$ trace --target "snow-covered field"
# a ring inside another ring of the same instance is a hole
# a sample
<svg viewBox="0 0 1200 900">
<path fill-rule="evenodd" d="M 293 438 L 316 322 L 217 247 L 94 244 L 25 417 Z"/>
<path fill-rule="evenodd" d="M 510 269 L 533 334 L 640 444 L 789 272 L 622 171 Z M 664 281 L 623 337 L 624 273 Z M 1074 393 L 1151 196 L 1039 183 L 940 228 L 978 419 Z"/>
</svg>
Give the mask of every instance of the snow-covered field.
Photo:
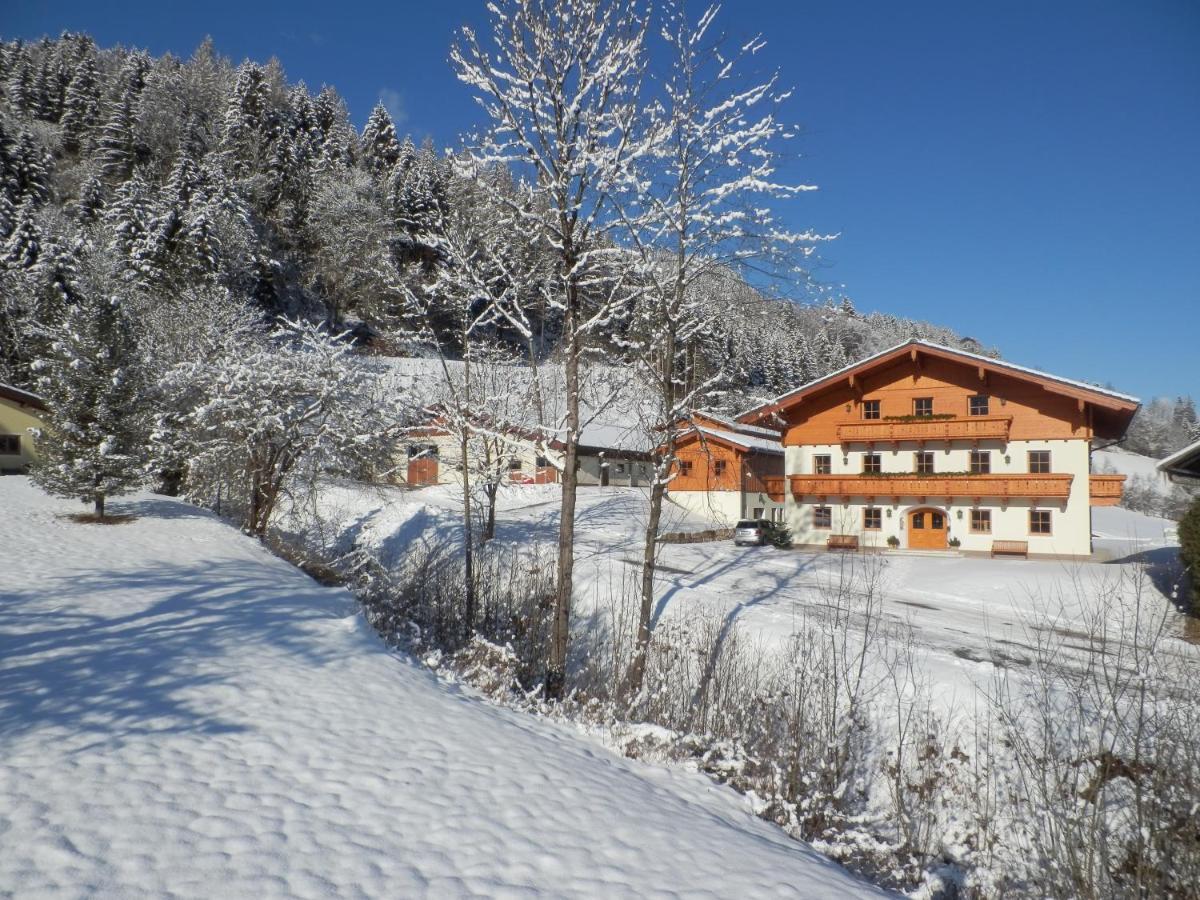
<svg viewBox="0 0 1200 900">
<path fill-rule="evenodd" d="M 1177 551 L 1163 536 L 1175 523 L 1116 507 L 1094 508 L 1095 559 L 1087 561 L 996 559 L 953 555 L 921 556 L 899 553 L 883 553 L 882 613 L 890 623 L 912 630 L 933 695 L 946 712 L 973 705 L 976 690 L 994 677 L 997 667 L 1019 673 L 1027 664 L 1039 631 L 1054 630 L 1061 636 L 1077 632 L 1089 606 L 1109 601 L 1117 584 L 1127 593 L 1143 562 L 1153 574 L 1170 573 Z M 782 644 L 807 617 L 821 616 L 830 589 L 847 577 L 843 567 L 854 565 L 853 555 L 738 547 L 724 542 L 664 546 L 660 558 L 655 619 L 713 614 L 744 628 L 767 646 Z M 343 552 L 353 544 L 373 550 L 386 565 L 395 565 L 417 543 L 457 542 L 459 515 L 457 489 L 445 485 L 421 490 L 342 484 L 325 489 L 321 504 Z M 603 607 L 638 568 L 647 503 L 639 488 L 580 488 L 577 517 L 576 602 L 579 616 Z M 523 544 L 555 541 L 558 522 L 558 486 L 506 486 L 500 497 L 497 538 Z M 675 506 L 668 506 L 662 531 L 699 529 L 708 524 Z M 1167 605 L 1172 586 L 1166 577 L 1148 577 L 1142 582 L 1158 609 Z M 1182 635 L 1182 616 L 1168 644 L 1182 654 L 1198 652 Z M 1088 652 L 1082 634 L 1078 651 Z"/>
<path fill-rule="evenodd" d="M 62 517 L 80 506 L 45 498 L 22 477 L 0 478 L 0 856 L 0 895 L 20 897 L 306 897 L 607 896 L 840 897 L 878 893 L 749 813 L 744 799 L 695 773 L 630 762 L 562 727 L 490 706 L 438 681 L 410 659 L 388 652 L 365 625 L 348 593 L 318 585 L 214 517 L 174 501 L 143 494 L 111 506 L 137 520 L 110 526 L 76 524 Z M 635 497 L 595 494 L 580 516 L 599 540 Z M 440 515 L 436 502 L 403 515 L 390 507 L 391 524 L 418 535 L 413 515 Z M 519 510 L 529 530 L 548 526 L 551 503 Z M 712 559 L 707 585 L 735 576 Z"/>
</svg>

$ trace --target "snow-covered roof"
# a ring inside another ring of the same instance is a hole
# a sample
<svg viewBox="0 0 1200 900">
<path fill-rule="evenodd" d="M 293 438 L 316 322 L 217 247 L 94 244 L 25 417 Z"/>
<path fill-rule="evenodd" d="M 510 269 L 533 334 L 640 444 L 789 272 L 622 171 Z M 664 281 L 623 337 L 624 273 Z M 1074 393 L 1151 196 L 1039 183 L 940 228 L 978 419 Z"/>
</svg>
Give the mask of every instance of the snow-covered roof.
<svg viewBox="0 0 1200 900">
<path fill-rule="evenodd" d="M 1136 397 L 1093 385 L 990 357 L 920 339 L 911 339 L 848 365 L 836 371 L 811 381 L 781 395 L 768 402 L 757 405 L 739 414 L 737 418 L 747 417 L 764 408 L 772 407 L 823 383 L 834 381 L 854 370 L 868 366 L 873 362 L 907 348 L 922 347 L 984 364 L 991 367 L 1008 370 L 1016 374 L 1041 378 L 1070 387 L 1108 396 L 1129 403 L 1140 404 L 1140 400 Z"/>
<path fill-rule="evenodd" d="M 1175 475 L 1193 478 L 1200 478 L 1200 441 L 1196 441 L 1165 458 L 1156 465 L 1159 470 L 1169 475 Z"/>
<path fill-rule="evenodd" d="M 580 396 L 582 426 L 579 443 L 590 448 L 643 452 L 651 451 L 656 443 L 654 432 L 647 424 L 655 421 L 653 399 L 647 391 L 639 390 L 634 373 L 626 368 L 615 366 L 591 366 Z M 564 438 L 566 412 L 563 368 L 559 365 L 545 364 L 536 368 L 525 366 L 492 366 L 508 383 L 489 412 L 498 420 L 517 427 L 544 433 L 551 438 Z M 440 359 L 432 358 L 371 357 L 372 361 L 383 368 L 399 390 L 409 390 L 420 405 L 433 406 L 445 399 L 445 376 Z M 456 361 L 446 361 L 452 378 L 463 371 L 463 363 Z M 540 416 L 531 401 L 538 385 L 542 408 Z"/>
<path fill-rule="evenodd" d="M 45 404 L 41 397 L 37 395 L 19 388 L 4 383 L 0 383 L 0 398 L 8 399 L 24 405 L 43 410 L 45 409 Z"/>
<path fill-rule="evenodd" d="M 698 410 L 695 414 L 699 417 L 723 424 L 730 430 L 751 435 L 757 435 L 771 439 L 779 440 L 780 434 L 779 430 L 739 422 L 733 419 L 705 410 Z"/>
<path fill-rule="evenodd" d="M 746 435 L 741 433 L 709 428 L 705 426 L 695 425 L 689 431 L 701 434 L 742 447 L 750 451 L 780 454 L 784 452 L 778 436 L 773 440 Z"/>
</svg>

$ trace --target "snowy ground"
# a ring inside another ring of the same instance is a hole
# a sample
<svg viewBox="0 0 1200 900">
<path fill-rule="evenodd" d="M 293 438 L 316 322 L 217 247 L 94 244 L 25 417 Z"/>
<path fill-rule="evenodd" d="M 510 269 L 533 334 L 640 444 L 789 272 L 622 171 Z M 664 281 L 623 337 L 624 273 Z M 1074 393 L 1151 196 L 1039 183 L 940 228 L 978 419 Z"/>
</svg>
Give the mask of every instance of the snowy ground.
<svg viewBox="0 0 1200 900">
<path fill-rule="evenodd" d="M 629 762 L 563 728 L 487 705 L 438 682 L 410 660 L 388 653 L 367 629 L 346 592 L 319 586 L 212 516 L 149 494 L 112 505 L 139 518 L 121 526 L 80 525 L 61 518 L 80 506 L 44 498 L 22 477 L 0 478 L 0 895 L 22 897 L 300 897 L 611 896 L 842 897 L 875 893 L 803 845 L 750 815 L 742 798 L 694 773 Z M 620 494 L 581 512 L 602 533 L 620 509 Z M 529 527 L 545 527 L 548 511 L 537 506 L 522 511 Z M 413 539 L 421 530 L 392 509 L 394 524 Z M 413 515 L 440 515 L 436 505 L 414 507 Z"/>
<path fill-rule="evenodd" d="M 1095 559 L 1081 562 L 884 553 L 883 613 L 891 623 L 912 628 L 933 693 L 945 711 L 972 707 L 976 691 L 1001 669 L 1019 673 L 1028 663 L 1038 629 L 1057 629 L 1060 637 L 1075 637 L 1079 652 L 1087 652 L 1086 635 L 1078 634 L 1083 605 L 1096 602 L 1108 585 L 1133 578 L 1138 563 L 1147 563 L 1152 574 L 1144 584 L 1158 609 L 1167 607 L 1173 586 L 1166 577 L 1178 552 L 1163 534 L 1176 523 L 1113 507 L 1094 509 Z M 660 557 L 656 618 L 713 614 L 740 625 L 767 644 L 783 642 L 806 617 L 821 616 L 830 586 L 836 584 L 849 558 L 841 554 L 737 547 L 725 542 L 665 546 Z M 415 543 L 456 542 L 459 512 L 456 490 L 446 485 L 416 491 L 342 484 L 324 491 L 323 506 L 344 551 L 354 542 L 378 551 L 386 564 L 396 564 Z M 576 579 L 578 616 L 600 607 L 638 571 L 647 500 L 639 488 L 580 488 L 577 521 Z M 497 539 L 520 544 L 555 540 L 558 523 L 558 486 L 511 486 L 501 494 Z M 676 507 L 669 508 L 662 531 L 701 529 L 707 524 Z M 1184 640 L 1182 616 L 1167 645 L 1172 652 L 1196 654 L 1200 649 Z"/>
</svg>

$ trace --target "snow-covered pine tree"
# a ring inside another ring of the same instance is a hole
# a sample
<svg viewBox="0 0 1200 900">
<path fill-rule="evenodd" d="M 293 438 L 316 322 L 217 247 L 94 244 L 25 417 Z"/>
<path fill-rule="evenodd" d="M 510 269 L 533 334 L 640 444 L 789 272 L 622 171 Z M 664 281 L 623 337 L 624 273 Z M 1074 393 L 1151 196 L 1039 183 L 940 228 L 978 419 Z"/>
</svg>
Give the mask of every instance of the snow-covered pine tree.
<svg viewBox="0 0 1200 900">
<path fill-rule="evenodd" d="M 381 102 L 376 104 L 364 127 L 361 140 L 361 157 L 365 164 L 378 176 L 391 172 L 400 156 L 400 147 L 391 115 Z"/>
<path fill-rule="evenodd" d="M 135 488 L 141 480 L 145 442 L 138 406 L 142 380 L 133 332 L 119 298 L 94 286 L 69 305 L 57 339 L 52 343 L 50 355 L 36 363 L 37 389 L 46 404 L 45 426 L 38 438 L 38 456 L 31 472 L 34 481 L 48 493 L 92 503 L 97 518 L 104 518 L 106 500 Z"/>
<path fill-rule="evenodd" d="M 71 154 L 79 153 L 85 144 L 89 133 L 99 118 L 99 97 L 98 76 L 94 58 L 88 54 L 79 62 L 66 89 L 63 114 L 60 120 L 63 150 Z"/>
</svg>

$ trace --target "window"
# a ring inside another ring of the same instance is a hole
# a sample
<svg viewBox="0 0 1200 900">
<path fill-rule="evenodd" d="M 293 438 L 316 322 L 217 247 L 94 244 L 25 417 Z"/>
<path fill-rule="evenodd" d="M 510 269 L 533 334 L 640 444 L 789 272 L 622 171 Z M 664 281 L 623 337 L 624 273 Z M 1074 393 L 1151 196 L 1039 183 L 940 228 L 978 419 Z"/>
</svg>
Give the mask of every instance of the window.
<svg viewBox="0 0 1200 900">
<path fill-rule="evenodd" d="M 509 461 L 509 471 L 518 471 L 522 470 L 523 466 L 522 460 L 518 458 L 514 458 Z"/>
<path fill-rule="evenodd" d="M 814 508 L 814 527 L 818 529 L 830 529 L 832 526 L 832 508 L 823 506 Z"/>
<path fill-rule="evenodd" d="M 990 474 L 990 451 L 971 450 L 970 455 L 970 474 Z"/>
<path fill-rule="evenodd" d="M 920 417 L 929 417 L 933 415 L 933 398 L 915 398 L 913 402 L 913 415 Z"/>
<path fill-rule="evenodd" d="M 414 458 L 418 457 L 425 458 L 434 458 L 438 456 L 438 446 L 430 444 L 413 444 L 408 446 L 407 451 L 408 458 Z"/>
<path fill-rule="evenodd" d="M 693 463 L 685 460 L 679 462 L 680 474 L 684 476 L 690 476 L 692 471 Z"/>
<path fill-rule="evenodd" d="M 915 472 L 920 475 L 929 475 L 934 474 L 934 453 L 930 451 L 919 451 L 914 453 L 915 463 Z"/>
<path fill-rule="evenodd" d="M 725 472 L 726 468 L 726 460 L 716 460 L 713 464 L 713 468 L 714 474 L 718 477 L 722 476 Z"/>
<path fill-rule="evenodd" d="M 20 435 L 0 435 L 0 455 L 18 455 L 20 452 Z"/>
<path fill-rule="evenodd" d="M 862 418 L 865 420 L 876 420 L 880 419 L 880 400 L 866 400 L 862 402 Z"/>
<path fill-rule="evenodd" d="M 543 456 L 536 456 L 536 466 L 540 468 L 545 468 L 550 466 L 550 463 L 547 457 Z"/>
<path fill-rule="evenodd" d="M 968 410 L 970 416 L 986 416 L 989 412 L 989 398 L 983 394 L 969 397 Z"/>
<path fill-rule="evenodd" d="M 1050 451 L 1046 450 L 1041 450 L 1037 451 L 1029 451 L 1028 456 L 1028 473 L 1047 474 L 1051 472 Z"/>
<path fill-rule="evenodd" d="M 1030 510 L 1030 524 L 1029 531 L 1031 535 L 1051 535 L 1051 512 L 1048 510 Z"/>
<path fill-rule="evenodd" d="M 917 512 L 912 515 L 911 525 L 914 530 L 923 530 L 925 527 L 925 512 Z"/>
<path fill-rule="evenodd" d="M 758 520 L 763 518 L 763 507 L 757 507 L 753 509 L 753 518 Z"/>
<path fill-rule="evenodd" d="M 882 527 L 882 510 L 878 508 L 867 508 L 864 512 L 864 530 L 880 530 Z"/>
<path fill-rule="evenodd" d="M 881 455 L 877 453 L 867 453 L 863 455 L 863 474 L 881 474 Z"/>
<path fill-rule="evenodd" d="M 775 507 L 771 509 L 771 521 L 778 523 L 783 521 L 783 509 L 780 507 Z"/>
<path fill-rule="evenodd" d="M 828 475 L 832 473 L 831 464 L 831 455 L 816 455 L 814 458 L 814 473 L 820 475 Z"/>
<path fill-rule="evenodd" d="M 615 468 L 616 474 L 625 474 L 626 470 L 626 463 L 618 463 Z"/>
<path fill-rule="evenodd" d="M 991 510 L 984 510 L 972 509 L 971 516 L 970 530 L 974 533 L 991 533 Z"/>
</svg>

